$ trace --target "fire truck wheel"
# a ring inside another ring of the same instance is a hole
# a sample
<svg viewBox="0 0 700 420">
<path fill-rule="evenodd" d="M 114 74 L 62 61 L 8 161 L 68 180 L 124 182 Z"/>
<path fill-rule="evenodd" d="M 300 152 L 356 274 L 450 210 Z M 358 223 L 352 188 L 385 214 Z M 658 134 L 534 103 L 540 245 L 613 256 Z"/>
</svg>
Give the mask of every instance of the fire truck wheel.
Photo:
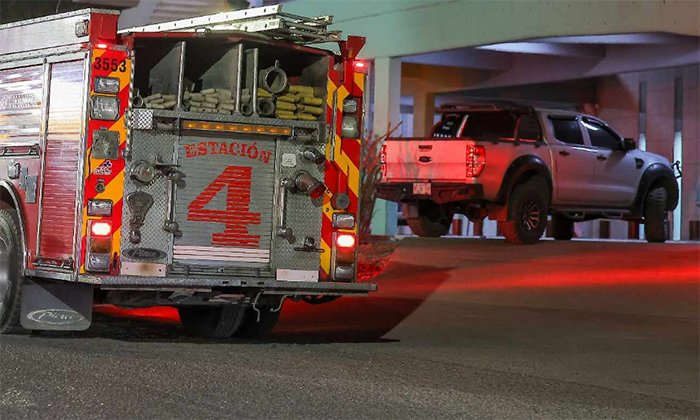
<svg viewBox="0 0 700 420">
<path fill-rule="evenodd" d="M 245 308 L 238 305 L 223 305 L 221 306 L 204 306 L 182 307 L 178 308 L 181 322 L 188 334 L 199 337 L 206 338 L 214 338 L 218 339 L 231 337 L 240 327 L 245 314 Z"/>
<path fill-rule="evenodd" d="M 22 274 L 21 237 L 19 226 L 15 212 L 8 210 L 0 210 L 0 333 L 10 333 L 20 331 L 19 325 L 23 278 Z"/>
<path fill-rule="evenodd" d="M 263 306 L 265 307 L 257 307 L 260 311 L 260 320 L 258 323 L 256 311 L 252 308 L 246 308 L 242 324 L 234 336 L 240 338 L 244 338 L 255 339 L 262 338 L 269 334 L 276 325 L 280 317 L 281 309 L 273 312 L 276 307 Z"/>
</svg>

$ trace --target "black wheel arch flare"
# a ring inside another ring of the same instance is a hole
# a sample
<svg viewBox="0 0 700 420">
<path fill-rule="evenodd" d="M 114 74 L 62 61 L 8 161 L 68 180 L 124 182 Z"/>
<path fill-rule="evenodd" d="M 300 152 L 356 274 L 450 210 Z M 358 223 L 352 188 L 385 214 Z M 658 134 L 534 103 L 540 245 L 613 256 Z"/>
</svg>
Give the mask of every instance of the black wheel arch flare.
<svg viewBox="0 0 700 420">
<path fill-rule="evenodd" d="M 672 169 L 668 166 L 661 163 L 654 163 L 647 168 L 642 176 L 640 183 L 637 190 L 637 194 L 633 206 L 633 210 L 641 215 L 643 211 L 644 201 L 651 188 L 659 185 L 665 187 L 667 194 L 667 211 L 672 211 L 677 207 L 679 199 L 679 194 L 678 185 L 675 179 Z"/>
<path fill-rule="evenodd" d="M 496 204 L 501 205 L 506 204 L 513 188 L 517 185 L 525 181 L 534 175 L 539 175 L 546 181 L 549 188 L 549 197 L 550 203 L 553 190 L 553 186 L 551 173 L 547 165 L 539 156 L 533 155 L 524 155 L 515 159 L 510 165 L 505 173 L 498 193 L 495 200 Z"/>
</svg>

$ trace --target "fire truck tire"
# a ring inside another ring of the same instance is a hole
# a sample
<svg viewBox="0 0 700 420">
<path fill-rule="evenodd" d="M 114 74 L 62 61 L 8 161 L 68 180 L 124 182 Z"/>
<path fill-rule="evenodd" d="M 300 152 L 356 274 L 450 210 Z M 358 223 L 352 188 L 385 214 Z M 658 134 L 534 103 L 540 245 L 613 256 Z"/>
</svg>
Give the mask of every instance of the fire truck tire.
<svg viewBox="0 0 700 420">
<path fill-rule="evenodd" d="M 552 237 L 556 240 L 571 240 L 573 237 L 574 225 L 574 221 L 562 215 L 554 214 L 556 215 L 552 215 L 551 228 L 552 226 Z"/>
<path fill-rule="evenodd" d="M 537 243 L 545 231 L 548 211 L 548 205 L 547 201 L 548 193 L 535 176 L 531 180 L 526 183 L 518 185 L 514 188 L 510 196 L 508 214 L 508 219 L 503 222 L 499 222 L 499 226 L 507 242 L 514 244 L 532 244 Z"/>
<path fill-rule="evenodd" d="M 22 286 L 23 282 L 22 267 L 21 235 L 18 221 L 15 211 L 9 210 L 0 210 L 0 334 L 6 334 L 20 331 L 20 315 L 22 296 Z"/>
<path fill-rule="evenodd" d="M 220 306 L 204 306 L 182 307 L 178 308 L 181 322 L 188 334 L 198 337 L 219 339 L 231 337 L 240 327 L 245 314 L 245 308 L 238 305 L 222 305 Z"/>
<path fill-rule="evenodd" d="M 658 187 L 652 189 L 648 194 L 645 200 L 644 207 L 644 231 L 646 240 L 651 243 L 664 243 L 667 238 L 667 212 L 666 210 L 667 196 L 666 190 L 662 187 Z"/>
<path fill-rule="evenodd" d="M 445 214 L 439 206 L 431 203 L 430 205 L 421 205 L 419 209 L 418 218 L 406 218 L 408 225 L 413 233 L 420 237 L 440 237 L 447 234 L 450 229 L 453 213 Z"/>
<path fill-rule="evenodd" d="M 256 311 L 252 308 L 246 308 L 242 324 L 234 336 L 239 338 L 258 339 L 267 336 L 273 329 L 276 325 L 279 319 L 281 313 L 281 309 L 273 312 L 275 308 L 266 306 L 257 308 L 260 310 L 260 320 L 258 323 Z"/>
</svg>

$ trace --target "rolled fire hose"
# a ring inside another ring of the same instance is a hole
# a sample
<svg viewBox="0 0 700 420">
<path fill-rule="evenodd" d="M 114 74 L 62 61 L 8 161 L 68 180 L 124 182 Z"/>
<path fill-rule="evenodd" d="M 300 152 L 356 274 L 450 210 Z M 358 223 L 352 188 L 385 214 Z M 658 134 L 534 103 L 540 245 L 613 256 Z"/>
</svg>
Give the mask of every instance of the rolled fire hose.
<svg viewBox="0 0 700 420">
<path fill-rule="evenodd" d="M 287 74 L 276 64 L 275 66 L 260 70 L 259 75 L 259 85 L 264 89 L 274 94 L 278 94 L 284 91 L 288 85 L 288 79 Z"/>
<path fill-rule="evenodd" d="M 244 102 L 241 106 L 241 113 L 245 116 L 252 116 L 254 111 L 252 104 L 249 102 L 245 103 Z"/>
<path fill-rule="evenodd" d="M 258 99 L 257 108 L 257 112 L 259 116 L 265 117 L 269 117 L 275 115 L 275 104 L 271 99 L 267 98 Z"/>
</svg>

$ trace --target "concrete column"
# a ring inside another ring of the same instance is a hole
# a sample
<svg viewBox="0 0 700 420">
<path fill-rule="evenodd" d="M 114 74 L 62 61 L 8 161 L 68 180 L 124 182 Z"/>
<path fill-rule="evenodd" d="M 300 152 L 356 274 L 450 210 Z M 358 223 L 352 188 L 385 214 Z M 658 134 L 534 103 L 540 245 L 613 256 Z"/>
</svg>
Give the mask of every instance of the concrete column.
<svg viewBox="0 0 700 420">
<path fill-rule="evenodd" d="M 421 137 L 428 136 L 433 125 L 435 110 L 435 94 L 431 92 L 421 92 L 414 93 L 413 117 L 414 115 L 413 135 L 416 137 Z"/>
<path fill-rule="evenodd" d="M 400 122 L 401 68 L 401 62 L 399 58 L 381 57 L 375 59 L 373 68 L 374 72 L 374 118 L 373 125 L 374 135 L 381 137 L 391 129 Z M 372 223 L 372 234 L 379 235 L 395 235 L 397 228 L 397 204 L 378 199 L 376 203 Z"/>
</svg>

